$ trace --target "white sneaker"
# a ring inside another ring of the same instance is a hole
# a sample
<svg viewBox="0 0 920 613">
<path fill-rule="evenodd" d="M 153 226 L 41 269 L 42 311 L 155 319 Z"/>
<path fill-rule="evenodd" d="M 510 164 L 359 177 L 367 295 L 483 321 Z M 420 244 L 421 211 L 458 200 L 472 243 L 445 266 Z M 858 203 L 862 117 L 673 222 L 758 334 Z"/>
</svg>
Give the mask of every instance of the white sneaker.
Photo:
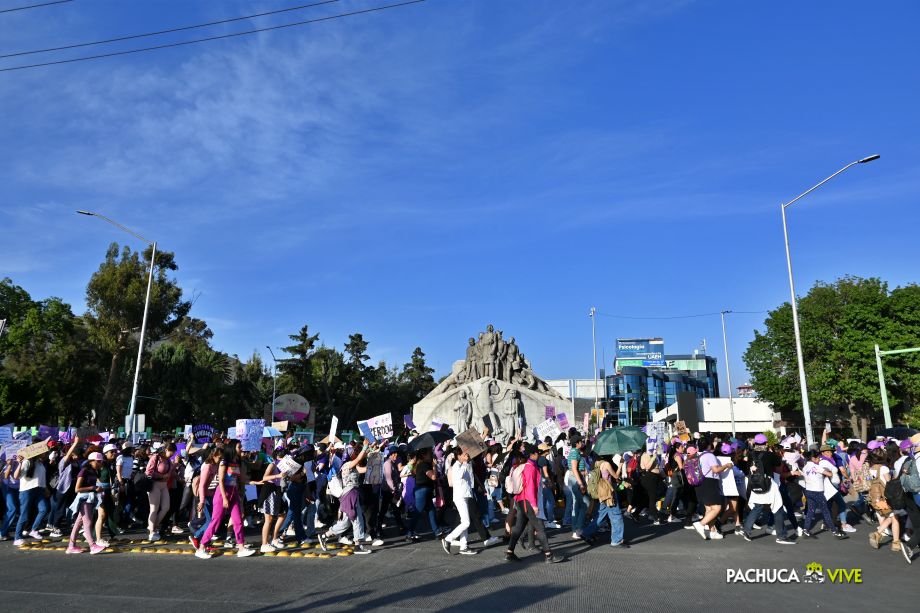
<svg viewBox="0 0 920 613">
<path fill-rule="evenodd" d="M 697 532 L 704 540 L 708 540 L 709 538 L 708 534 L 709 530 L 704 527 L 700 522 L 694 522 L 692 526 Z"/>
<path fill-rule="evenodd" d="M 207 549 L 201 548 L 195 551 L 195 557 L 202 559 L 209 559 L 213 556 L 206 550 Z"/>
<path fill-rule="evenodd" d="M 104 548 L 108 548 L 111 544 L 107 541 L 102 539 L 96 540 L 96 544 Z"/>
<path fill-rule="evenodd" d="M 301 545 L 310 544 L 314 544 L 318 542 L 316 538 L 308 537 L 306 538 L 300 542 Z"/>
<path fill-rule="evenodd" d="M 377 547 L 385 545 L 383 540 L 378 538 L 378 539 L 373 540 L 371 543 L 372 546 Z"/>
<path fill-rule="evenodd" d="M 245 546 L 238 549 L 237 553 L 237 557 L 248 557 L 255 554 L 256 552 L 255 550 Z"/>
<path fill-rule="evenodd" d="M 353 544 L 352 540 L 347 537 L 342 536 L 338 540 L 339 544 L 347 545 L 351 545 Z"/>
<path fill-rule="evenodd" d="M 777 533 L 775 528 L 771 528 L 767 527 L 769 528 L 765 528 L 765 533 L 769 535 L 776 536 Z"/>
<path fill-rule="evenodd" d="M 182 534 L 183 534 L 184 531 L 180 526 L 176 525 L 171 528 L 171 534 L 177 535 Z"/>
<path fill-rule="evenodd" d="M 154 541 L 158 541 L 162 538 L 159 532 L 154 532 L 149 535 L 149 540 Z"/>
<path fill-rule="evenodd" d="M 578 540 L 581 539 L 581 536 L 576 533 L 573 533 L 572 535 L 572 539 L 574 540 Z"/>
<path fill-rule="evenodd" d="M 373 542 L 373 538 L 369 535 L 366 535 L 365 539 L 364 537 L 364 542 L 369 543 Z"/>
<path fill-rule="evenodd" d="M 804 532 L 804 531 L 803 527 L 799 526 L 796 530 L 797 534 L 798 537 L 802 537 Z"/>
<path fill-rule="evenodd" d="M 849 524 L 843 524 L 842 529 L 843 532 L 848 533 L 854 533 L 858 530 Z"/>
<path fill-rule="evenodd" d="M 485 548 L 493 546 L 500 543 L 502 539 L 498 537 L 493 536 L 483 541 L 483 547 Z"/>
<path fill-rule="evenodd" d="M 276 549 L 273 545 L 269 544 L 263 544 L 260 548 L 260 553 L 271 553 L 276 551 Z"/>
<path fill-rule="evenodd" d="M 287 530 L 285 534 L 285 536 L 295 536 L 296 534 L 292 524 Z"/>
<path fill-rule="evenodd" d="M 278 550 L 282 549 L 285 547 L 284 542 L 279 539 L 274 539 L 270 544 Z"/>
<path fill-rule="evenodd" d="M 710 539 L 719 540 L 724 538 L 723 534 L 721 532 L 709 530 L 709 537 Z"/>
<path fill-rule="evenodd" d="M 551 521 L 549 522 L 545 522 L 545 528 L 552 529 L 559 529 L 560 525 L 556 522 L 555 521 Z"/>
</svg>

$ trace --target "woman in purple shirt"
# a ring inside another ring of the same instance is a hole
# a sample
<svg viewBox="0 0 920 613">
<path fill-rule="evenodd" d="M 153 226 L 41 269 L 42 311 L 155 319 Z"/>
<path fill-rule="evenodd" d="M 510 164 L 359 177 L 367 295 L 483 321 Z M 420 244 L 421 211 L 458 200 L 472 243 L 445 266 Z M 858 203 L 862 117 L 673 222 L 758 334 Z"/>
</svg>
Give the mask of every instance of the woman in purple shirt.
<svg viewBox="0 0 920 613">
<path fill-rule="evenodd" d="M 83 553 L 83 549 L 76 545 L 76 536 L 82 523 L 84 537 L 90 545 L 90 554 L 98 554 L 106 549 L 94 541 L 92 530 L 94 511 L 102 491 L 102 487 L 97 484 L 98 472 L 104 460 L 102 453 L 92 452 L 78 474 L 75 487 L 76 498 L 73 505 L 77 506 L 75 519 L 66 553 L 71 554 Z"/>
</svg>

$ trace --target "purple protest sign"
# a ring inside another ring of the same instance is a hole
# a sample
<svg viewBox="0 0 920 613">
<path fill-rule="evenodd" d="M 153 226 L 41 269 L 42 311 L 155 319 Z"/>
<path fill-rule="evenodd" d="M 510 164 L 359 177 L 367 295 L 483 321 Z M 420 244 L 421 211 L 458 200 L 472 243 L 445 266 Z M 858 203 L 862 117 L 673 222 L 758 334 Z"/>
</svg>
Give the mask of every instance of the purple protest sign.
<svg viewBox="0 0 920 613">
<path fill-rule="evenodd" d="M 56 439 L 58 435 L 59 428 L 55 426 L 41 425 L 38 428 L 38 438 L 42 440 L 50 439 Z"/>
<path fill-rule="evenodd" d="M 413 422 L 411 414 L 406 414 L 408 415 L 404 415 L 404 422 L 405 426 L 411 430 L 417 429 L 414 423 Z"/>
<path fill-rule="evenodd" d="M 555 407 L 551 405 L 547 405 L 546 407 L 545 405 L 545 418 L 547 419 L 551 419 L 555 417 L 556 415 L 555 411 Z"/>
<path fill-rule="evenodd" d="M 567 417 L 565 413 L 560 413 L 556 415 L 556 420 L 561 430 L 566 431 L 568 430 L 570 426 Z"/>
<path fill-rule="evenodd" d="M 201 424 L 192 426 L 192 431 L 194 438 L 196 444 L 202 444 L 210 442 L 211 438 L 214 433 L 214 427 L 208 424 Z"/>
</svg>

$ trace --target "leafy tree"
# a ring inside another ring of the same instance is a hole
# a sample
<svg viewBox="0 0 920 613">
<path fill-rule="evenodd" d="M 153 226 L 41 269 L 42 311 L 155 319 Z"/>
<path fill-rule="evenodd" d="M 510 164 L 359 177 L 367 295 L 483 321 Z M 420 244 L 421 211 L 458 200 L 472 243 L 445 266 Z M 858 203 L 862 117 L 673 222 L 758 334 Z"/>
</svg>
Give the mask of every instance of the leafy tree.
<svg viewBox="0 0 920 613">
<path fill-rule="evenodd" d="M 845 420 L 853 432 L 865 438 L 871 420 L 879 421 L 881 404 L 874 354 L 874 344 L 920 346 L 920 322 L 916 313 L 920 306 L 920 291 L 913 285 L 889 292 L 886 284 L 877 278 L 844 277 L 832 284 L 818 283 L 799 302 L 800 329 L 802 333 L 803 357 L 814 419 Z M 744 356 L 754 386 L 760 396 L 785 413 L 802 411 L 790 304 L 786 303 L 768 313 L 765 332 L 757 331 Z M 886 378 L 891 380 L 892 406 L 903 406 L 916 396 L 918 390 L 915 363 L 908 360 L 886 360 Z"/>
<path fill-rule="evenodd" d="M 147 286 L 147 272 L 150 264 L 151 248 L 144 249 L 143 257 L 126 246 L 120 253 L 118 243 L 111 243 L 104 261 L 92 276 L 87 287 L 87 304 L 90 310 L 86 316 L 92 340 L 102 350 L 111 356 L 104 395 L 98 411 L 97 422 L 104 426 L 110 425 L 110 412 L 115 403 L 127 405 L 127 386 L 133 365 L 127 360 L 134 352 L 143 315 Z M 161 339 L 178 327 L 191 308 L 191 303 L 182 299 L 182 291 L 174 279 L 168 279 L 167 273 L 179 269 L 171 252 L 158 252 L 147 322 L 148 339 Z"/>
<path fill-rule="evenodd" d="M 416 347 L 413 352 L 409 363 L 404 364 L 403 369 L 399 376 L 399 383 L 405 387 L 408 405 L 415 404 L 427 395 L 436 385 L 433 377 L 434 369 L 428 366 L 425 361 L 425 355 L 420 347 Z"/>
<path fill-rule="evenodd" d="M 310 335 L 308 329 L 308 325 L 304 325 L 297 334 L 288 336 L 295 343 L 281 349 L 291 357 L 278 360 L 278 369 L 284 377 L 286 387 L 291 387 L 285 391 L 299 394 L 310 400 L 316 396 L 315 371 L 313 363 L 316 342 L 319 338 L 318 334 Z"/>
</svg>

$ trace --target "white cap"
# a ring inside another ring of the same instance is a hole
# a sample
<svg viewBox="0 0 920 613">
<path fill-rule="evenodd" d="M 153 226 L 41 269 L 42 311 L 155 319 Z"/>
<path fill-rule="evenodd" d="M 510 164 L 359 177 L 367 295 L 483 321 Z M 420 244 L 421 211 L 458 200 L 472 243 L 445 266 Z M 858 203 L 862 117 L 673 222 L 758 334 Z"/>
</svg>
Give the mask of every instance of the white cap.
<svg viewBox="0 0 920 613">
<path fill-rule="evenodd" d="M 151 448 L 153 452 L 157 452 L 159 450 L 164 446 L 162 442 L 154 442 Z"/>
<path fill-rule="evenodd" d="M 117 446 L 113 444 L 109 443 L 110 444 L 106 444 L 103 448 L 103 454 L 107 453 L 111 451 L 117 452 L 118 450 Z"/>
</svg>

